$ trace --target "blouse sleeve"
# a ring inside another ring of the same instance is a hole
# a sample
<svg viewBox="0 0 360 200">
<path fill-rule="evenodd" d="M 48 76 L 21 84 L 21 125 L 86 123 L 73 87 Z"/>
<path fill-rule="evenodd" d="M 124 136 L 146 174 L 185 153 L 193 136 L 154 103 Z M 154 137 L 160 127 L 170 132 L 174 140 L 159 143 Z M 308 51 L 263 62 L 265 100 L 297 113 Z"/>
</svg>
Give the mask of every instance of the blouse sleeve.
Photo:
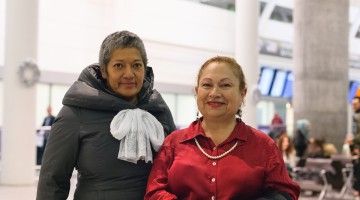
<svg viewBox="0 0 360 200">
<path fill-rule="evenodd" d="M 79 139 L 79 120 L 74 111 L 74 109 L 64 106 L 58 116 L 58 117 L 52 127 L 48 142 L 46 146 L 42 164 L 40 173 L 36 200 L 66 200 L 68 196 L 70 187 L 70 179 L 77 159 Z"/>
<path fill-rule="evenodd" d="M 170 167 L 174 157 L 173 156 L 173 152 L 171 147 L 165 144 L 167 142 L 165 141 L 164 145 L 161 147 L 154 161 L 154 163 L 148 180 L 146 192 L 144 199 L 147 200 L 176 200 L 177 198 L 176 196 L 168 191 L 168 170 Z"/>
<path fill-rule="evenodd" d="M 293 200 L 297 200 L 299 196 L 300 191 L 300 187 L 289 177 L 287 169 L 282 158 L 281 151 L 277 148 L 275 143 L 271 143 L 267 154 L 269 159 L 266 168 L 265 190 L 274 190 L 279 192 L 288 194 Z"/>
</svg>

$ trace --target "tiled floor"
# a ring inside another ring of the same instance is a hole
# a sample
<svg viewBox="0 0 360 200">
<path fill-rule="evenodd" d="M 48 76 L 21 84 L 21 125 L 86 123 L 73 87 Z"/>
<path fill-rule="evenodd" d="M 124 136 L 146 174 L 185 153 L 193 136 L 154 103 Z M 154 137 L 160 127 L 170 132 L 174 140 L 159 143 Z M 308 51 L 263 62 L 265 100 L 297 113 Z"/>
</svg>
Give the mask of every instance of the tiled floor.
<svg viewBox="0 0 360 200">
<path fill-rule="evenodd" d="M 35 185 L 25 186 L 8 186 L 0 185 L 0 200 L 35 200 L 36 198 L 36 184 L 37 186 L 36 180 L 34 184 Z M 345 198 L 336 198 L 336 193 L 334 192 L 330 192 L 325 200 L 355 200 L 354 198 L 348 195 L 345 196 Z M 72 176 L 74 177 L 71 180 L 71 188 L 68 200 L 72 200 L 76 182 L 76 176 Z M 303 195 L 298 199 L 303 200 L 317 200 L 316 196 Z"/>
<path fill-rule="evenodd" d="M 38 181 L 37 177 L 34 181 L 34 185 L 20 186 L 12 186 L 0 185 L 0 200 L 35 200 L 36 198 L 37 183 Z M 73 176 L 71 179 L 71 186 L 68 199 L 66 200 L 72 200 L 75 188 L 76 182 L 76 174 L 73 174 Z"/>
</svg>

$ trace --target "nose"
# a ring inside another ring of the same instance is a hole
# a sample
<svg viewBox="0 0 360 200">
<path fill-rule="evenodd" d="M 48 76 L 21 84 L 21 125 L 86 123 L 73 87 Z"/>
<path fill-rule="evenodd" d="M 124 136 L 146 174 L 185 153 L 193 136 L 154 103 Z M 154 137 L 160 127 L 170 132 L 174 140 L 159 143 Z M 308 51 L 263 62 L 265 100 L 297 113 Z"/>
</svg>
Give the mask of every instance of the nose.
<svg viewBox="0 0 360 200">
<path fill-rule="evenodd" d="M 220 96 L 219 89 L 218 87 L 213 87 L 210 92 L 209 95 L 209 96 L 213 98 L 218 97 Z"/>
<path fill-rule="evenodd" d="M 126 78 L 133 78 L 134 76 L 134 72 L 132 67 L 130 66 L 132 65 L 126 65 L 126 68 L 125 66 L 123 77 Z"/>
</svg>

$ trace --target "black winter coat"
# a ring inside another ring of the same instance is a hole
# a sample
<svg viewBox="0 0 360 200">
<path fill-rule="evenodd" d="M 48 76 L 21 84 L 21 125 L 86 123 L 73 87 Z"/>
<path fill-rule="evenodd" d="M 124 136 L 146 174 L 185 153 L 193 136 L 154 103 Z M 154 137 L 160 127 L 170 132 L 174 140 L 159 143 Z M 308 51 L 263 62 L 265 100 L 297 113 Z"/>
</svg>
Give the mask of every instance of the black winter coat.
<svg viewBox="0 0 360 200">
<path fill-rule="evenodd" d="M 91 65 L 83 70 L 78 79 L 70 88 L 63 99 L 64 106 L 59 113 L 53 125 L 44 155 L 39 180 L 36 200 L 65 200 L 68 196 L 70 185 L 70 180 L 74 167 L 78 172 L 78 181 L 74 197 L 75 200 L 120 200 L 143 199 L 146 187 L 147 179 L 152 164 L 141 162 L 135 164 L 117 159 L 119 148 L 119 141 L 111 136 L 110 129 L 110 122 L 117 113 L 123 109 L 140 108 L 149 112 L 157 118 L 164 128 L 166 134 L 176 129 L 169 109 L 159 93 L 153 89 L 153 76 L 151 67 L 147 67 L 143 88 L 140 92 L 139 100 L 137 105 L 132 105 L 107 89 L 100 73 L 99 66 Z"/>
</svg>

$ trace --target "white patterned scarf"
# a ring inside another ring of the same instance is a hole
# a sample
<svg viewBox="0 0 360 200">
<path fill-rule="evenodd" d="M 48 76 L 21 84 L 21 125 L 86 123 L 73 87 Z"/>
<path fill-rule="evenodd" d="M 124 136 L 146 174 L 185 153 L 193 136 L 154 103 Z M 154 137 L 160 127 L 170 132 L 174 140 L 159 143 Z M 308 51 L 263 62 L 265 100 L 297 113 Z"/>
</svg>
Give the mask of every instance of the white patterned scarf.
<svg viewBox="0 0 360 200">
<path fill-rule="evenodd" d="M 144 160 L 146 162 L 152 162 L 153 160 L 151 145 L 155 151 L 158 151 L 164 140 L 164 132 L 163 127 L 161 124 L 153 115 L 146 111 L 136 108 L 138 109 L 128 109 L 120 111 L 112 120 L 110 126 L 110 131 L 114 138 L 120 140 L 120 144 L 118 156 L 118 159 L 130 162 L 135 163 L 140 160 Z"/>
</svg>

